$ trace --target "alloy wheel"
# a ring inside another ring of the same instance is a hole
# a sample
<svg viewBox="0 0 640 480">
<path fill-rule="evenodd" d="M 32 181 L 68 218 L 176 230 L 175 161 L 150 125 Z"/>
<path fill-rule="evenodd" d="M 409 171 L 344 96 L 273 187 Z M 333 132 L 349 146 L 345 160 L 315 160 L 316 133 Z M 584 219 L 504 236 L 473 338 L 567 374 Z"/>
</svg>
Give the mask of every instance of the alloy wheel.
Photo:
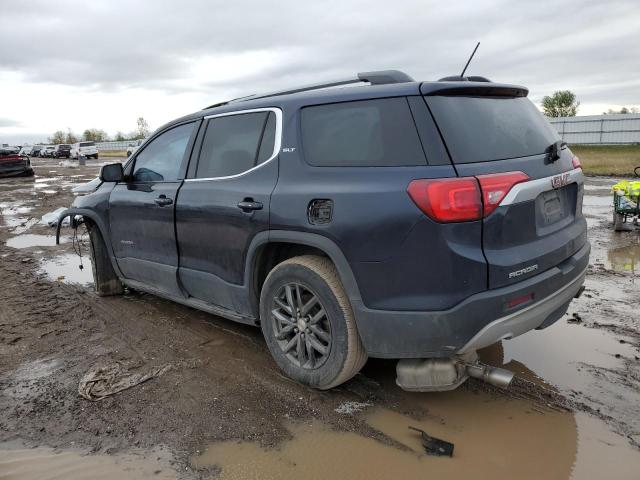
<svg viewBox="0 0 640 480">
<path fill-rule="evenodd" d="M 271 319 L 275 336 L 279 346 L 287 358 L 295 365 L 305 369 L 316 369 L 324 364 L 330 353 L 332 341 L 331 328 L 327 314 L 320 301 L 319 297 L 308 288 L 298 283 L 292 282 L 282 286 L 274 298 L 271 313 Z"/>
</svg>

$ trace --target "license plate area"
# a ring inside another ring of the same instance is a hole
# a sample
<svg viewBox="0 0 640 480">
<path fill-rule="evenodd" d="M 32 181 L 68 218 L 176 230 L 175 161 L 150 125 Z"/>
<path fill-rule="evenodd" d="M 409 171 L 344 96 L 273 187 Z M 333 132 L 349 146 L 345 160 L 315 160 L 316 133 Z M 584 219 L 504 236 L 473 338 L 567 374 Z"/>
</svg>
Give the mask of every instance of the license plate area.
<svg viewBox="0 0 640 480">
<path fill-rule="evenodd" d="M 563 227 L 574 220 L 577 196 L 577 184 L 572 184 L 561 188 L 547 191 L 540 194 L 536 199 L 536 224 L 539 235 L 544 235 Z"/>
</svg>

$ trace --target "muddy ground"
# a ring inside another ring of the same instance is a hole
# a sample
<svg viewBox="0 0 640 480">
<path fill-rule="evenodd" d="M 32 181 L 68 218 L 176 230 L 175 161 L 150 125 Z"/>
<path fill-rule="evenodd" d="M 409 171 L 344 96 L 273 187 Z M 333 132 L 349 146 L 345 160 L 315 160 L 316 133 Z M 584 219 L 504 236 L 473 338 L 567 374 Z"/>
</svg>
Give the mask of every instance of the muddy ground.
<svg viewBox="0 0 640 480">
<path fill-rule="evenodd" d="M 480 353 L 486 362 L 512 369 L 519 376 L 514 388 L 505 393 L 471 380 L 453 393 L 409 394 L 394 386 L 394 361 L 370 360 L 358 377 L 330 392 L 313 391 L 282 376 L 269 356 L 260 331 L 132 290 L 121 297 L 99 298 L 92 292 L 90 259 L 77 257 L 71 229 L 63 229 L 63 244 L 55 247 L 52 228 L 39 222 L 43 214 L 72 203 L 72 187 L 96 176 L 102 160 L 77 169 L 59 165 L 56 160 L 34 159 L 35 178 L 0 179 L 0 478 L 59 478 L 87 478 L 158 478 L 388 478 L 394 474 L 414 478 L 429 474 L 483 478 L 638 478 L 640 459 L 640 230 L 615 234 L 611 229 L 610 178 L 589 178 L 586 188 L 584 208 L 593 249 L 584 295 L 573 303 L 566 317 L 552 327 L 497 344 Z M 79 381 L 91 367 L 117 362 L 132 373 L 167 366 L 165 374 L 94 403 L 78 395 Z M 424 456 L 418 437 L 407 429 L 408 425 L 420 426 L 433 435 L 456 443 L 453 459 Z M 88 255 L 87 245 L 81 243 L 81 253 Z"/>
</svg>

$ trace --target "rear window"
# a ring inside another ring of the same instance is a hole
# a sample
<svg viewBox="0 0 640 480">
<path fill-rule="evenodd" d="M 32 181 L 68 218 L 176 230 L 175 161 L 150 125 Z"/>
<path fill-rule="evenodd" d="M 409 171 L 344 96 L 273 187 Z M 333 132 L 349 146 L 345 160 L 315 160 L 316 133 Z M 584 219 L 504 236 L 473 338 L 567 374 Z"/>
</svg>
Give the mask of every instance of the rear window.
<svg viewBox="0 0 640 480">
<path fill-rule="evenodd" d="M 219 178 L 243 173 L 272 156 L 274 148 L 275 116 L 274 112 L 258 112 L 256 113 L 240 114 L 217 117 L 209 120 L 203 141 L 196 174 L 197 178 Z"/>
<path fill-rule="evenodd" d="M 339 103 L 302 108 L 302 136 L 304 155 L 307 162 L 315 166 L 405 166 L 426 165 L 426 160 L 407 101 L 404 97 Z"/>
<path fill-rule="evenodd" d="M 557 133 L 528 98 L 453 96 L 427 96 L 426 100 L 433 114 L 455 163 L 469 163 L 512 158 L 541 154 L 553 143 L 560 139 Z"/>
<path fill-rule="evenodd" d="M 81 147 L 86 147 L 93 146 L 96 144 L 93 142 L 82 142 L 78 145 Z"/>
</svg>

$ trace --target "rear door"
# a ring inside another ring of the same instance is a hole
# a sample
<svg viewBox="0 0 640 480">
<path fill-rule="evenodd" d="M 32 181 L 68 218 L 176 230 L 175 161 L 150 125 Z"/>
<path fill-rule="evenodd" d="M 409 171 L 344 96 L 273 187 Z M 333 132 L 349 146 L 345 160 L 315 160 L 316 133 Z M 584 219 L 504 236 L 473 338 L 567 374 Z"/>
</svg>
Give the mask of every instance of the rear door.
<svg viewBox="0 0 640 480">
<path fill-rule="evenodd" d="M 586 244 L 586 222 L 582 214 L 583 177 L 581 169 L 574 167 L 572 152 L 562 144 L 556 132 L 522 91 L 486 87 L 486 95 L 481 86 L 474 86 L 472 91 L 450 90 L 443 94 L 436 92 L 424 97 L 445 141 L 458 175 L 462 177 L 477 177 L 481 184 L 507 180 L 504 187 L 493 193 L 491 199 L 484 193 L 483 202 L 486 213 L 483 223 L 483 248 L 489 269 L 489 289 L 511 284 L 540 273 L 559 264 L 580 250 Z M 523 172 L 525 176 L 494 176 L 506 172 Z M 512 186 L 514 179 L 519 182 Z"/>
<path fill-rule="evenodd" d="M 255 235 L 269 228 L 270 197 L 278 178 L 277 156 L 280 144 L 281 114 L 279 109 L 271 108 L 223 114 L 206 118 L 195 147 L 198 154 L 197 162 L 191 162 L 189 176 L 180 190 L 176 212 L 176 228 L 180 259 L 179 275 L 181 283 L 190 296 L 208 303 L 242 314 L 250 314 L 244 275 L 247 250 Z"/>
<path fill-rule="evenodd" d="M 127 181 L 117 184 L 110 195 L 109 206 L 109 215 L 112 246 L 120 269 L 126 278 L 143 283 L 150 288 L 173 295 L 182 295 L 177 279 L 178 258 L 174 225 L 176 196 L 184 174 L 184 166 L 190 153 L 197 122 L 191 122 L 168 129 L 158 135 L 142 150 L 135 157 Z"/>
</svg>

